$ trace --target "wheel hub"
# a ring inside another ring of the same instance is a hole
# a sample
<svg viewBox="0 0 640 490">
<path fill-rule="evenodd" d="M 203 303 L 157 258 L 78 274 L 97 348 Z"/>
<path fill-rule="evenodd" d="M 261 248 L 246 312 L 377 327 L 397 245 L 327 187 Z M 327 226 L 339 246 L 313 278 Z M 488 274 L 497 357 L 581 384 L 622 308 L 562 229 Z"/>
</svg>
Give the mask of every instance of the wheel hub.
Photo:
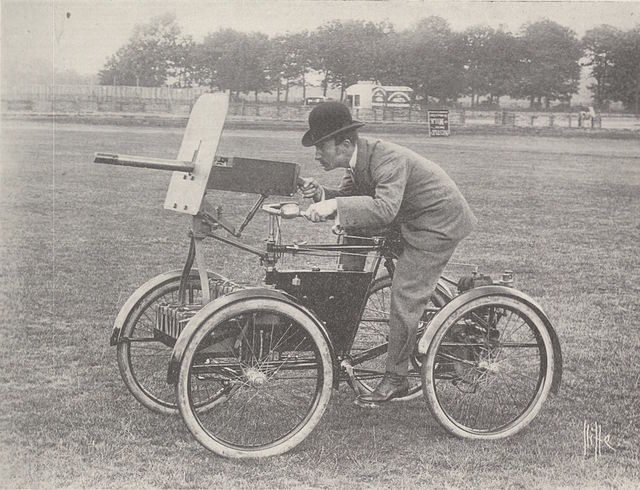
<svg viewBox="0 0 640 490">
<path fill-rule="evenodd" d="M 266 383 L 267 379 L 266 374 L 259 370 L 253 367 L 246 369 L 245 374 L 247 381 L 251 386 L 256 387 L 262 386 Z"/>
<path fill-rule="evenodd" d="M 477 367 L 488 372 L 492 373 L 496 373 L 500 372 L 500 368 L 499 363 L 495 362 L 492 362 L 488 360 L 480 360 Z"/>
</svg>

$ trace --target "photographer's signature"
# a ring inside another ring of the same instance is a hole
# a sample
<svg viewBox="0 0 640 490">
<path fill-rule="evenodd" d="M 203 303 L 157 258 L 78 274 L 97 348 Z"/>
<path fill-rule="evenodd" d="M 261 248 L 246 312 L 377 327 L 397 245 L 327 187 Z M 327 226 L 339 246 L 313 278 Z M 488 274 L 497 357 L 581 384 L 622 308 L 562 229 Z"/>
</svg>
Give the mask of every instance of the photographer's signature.
<svg viewBox="0 0 640 490">
<path fill-rule="evenodd" d="M 590 423 L 585 420 L 583 424 L 583 456 L 585 457 L 593 455 L 595 462 L 602 455 L 603 443 L 605 448 L 607 448 L 615 452 L 616 450 L 612 445 L 610 433 L 603 436 L 602 431 L 602 425 L 597 422 Z"/>
</svg>

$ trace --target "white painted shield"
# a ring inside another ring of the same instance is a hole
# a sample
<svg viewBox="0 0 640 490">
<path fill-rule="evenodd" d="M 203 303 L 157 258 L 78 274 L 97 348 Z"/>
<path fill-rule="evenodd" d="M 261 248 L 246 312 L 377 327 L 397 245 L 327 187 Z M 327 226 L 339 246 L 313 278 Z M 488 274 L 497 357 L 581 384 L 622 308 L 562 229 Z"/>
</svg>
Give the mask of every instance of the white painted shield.
<svg viewBox="0 0 640 490">
<path fill-rule="evenodd" d="M 195 166 L 192 173 L 175 171 L 172 176 L 164 204 L 164 208 L 192 215 L 196 215 L 200 210 L 203 200 L 228 109 L 229 101 L 229 93 L 217 93 L 213 94 L 204 94 L 198 99 L 191 112 L 178 155 L 176 160 L 193 162 Z"/>
</svg>

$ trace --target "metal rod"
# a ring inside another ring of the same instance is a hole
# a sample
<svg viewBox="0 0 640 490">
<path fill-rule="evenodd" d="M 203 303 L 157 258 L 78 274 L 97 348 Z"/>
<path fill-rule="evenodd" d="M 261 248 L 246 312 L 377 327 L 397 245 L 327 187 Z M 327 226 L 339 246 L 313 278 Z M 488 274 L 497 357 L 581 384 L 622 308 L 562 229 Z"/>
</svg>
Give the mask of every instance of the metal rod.
<svg viewBox="0 0 640 490">
<path fill-rule="evenodd" d="M 180 304 L 186 304 L 186 290 L 189 277 L 190 273 L 195 257 L 195 240 L 193 236 L 191 236 L 189 250 L 185 264 L 182 272 L 179 289 L 178 297 Z"/>
<path fill-rule="evenodd" d="M 208 304 L 211 300 L 211 296 L 208 278 L 207 268 L 202 244 L 204 237 L 200 237 L 194 236 L 195 252 L 195 259 L 201 283 L 202 304 Z"/>
<path fill-rule="evenodd" d="M 253 206 L 247 215 L 244 221 L 240 226 L 238 230 L 235 234 L 236 237 L 240 237 L 241 233 L 255 215 L 256 213 L 261 207 L 263 203 L 268 196 L 263 194 L 258 199 Z"/>
<path fill-rule="evenodd" d="M 252 247 L 232 238 L 228 238 L 211 232 L 208 236 L 215 239 L 227 244 L 232 245 L 240 249 L 251 253 L 263 258 L 265 258 L 269 255 L 265 251 Z"/>
<path fill-rule="evenodd" d="M 215 228 L 219 225 L 231 234 L 236 236 L 235 227 L 219 216 L 220 213 L 218 213 L 218 216 L 214 216 L 206 212 L 202 212 L 198 214 L 213 228 Z"/>
<path fill-rule="evenodd" d="M 350 252 L 370 252 L 379 250 L 380 246 L 374 245 L 369 246 L 363 245 L 352 245 L 330 244 L 318 244 L 316 245 L 310 244 L 308 245 L 282 245 L 280 251 L 285 253 L 289 252 L 314 251 Z"/>
<path fill-rule="evenodd" d="M 108 164 L 113 165 L 125 166 L 163 170 L 178 171 L 190 173 L 194 171 L 195 165 L 191 162 L 157 158 L 101 153 L 94 153 L 94 163 Z"/>
</svg>

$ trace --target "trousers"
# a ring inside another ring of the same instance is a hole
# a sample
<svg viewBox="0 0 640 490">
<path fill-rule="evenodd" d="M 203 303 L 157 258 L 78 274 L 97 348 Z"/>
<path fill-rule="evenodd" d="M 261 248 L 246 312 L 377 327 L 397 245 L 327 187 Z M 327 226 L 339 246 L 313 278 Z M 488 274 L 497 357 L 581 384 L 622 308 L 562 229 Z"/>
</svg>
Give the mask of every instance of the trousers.
<svg viewBox="0 0 640 490">
<path fill-rule="evenodd" d="M 408 373 L 410 357 L 415 349 L 417 332 L 420 320 L 436 287 L 438 281 L 457 245 L 457 241 L 452 242 L 450 246 L 437 251 L 430 251 L 418 249 L 403 240 L 403 249 L 398 258 L 392 280 L 389 323 L 389 338 L 386 370 L 405 377 Z"/>
</svg>

